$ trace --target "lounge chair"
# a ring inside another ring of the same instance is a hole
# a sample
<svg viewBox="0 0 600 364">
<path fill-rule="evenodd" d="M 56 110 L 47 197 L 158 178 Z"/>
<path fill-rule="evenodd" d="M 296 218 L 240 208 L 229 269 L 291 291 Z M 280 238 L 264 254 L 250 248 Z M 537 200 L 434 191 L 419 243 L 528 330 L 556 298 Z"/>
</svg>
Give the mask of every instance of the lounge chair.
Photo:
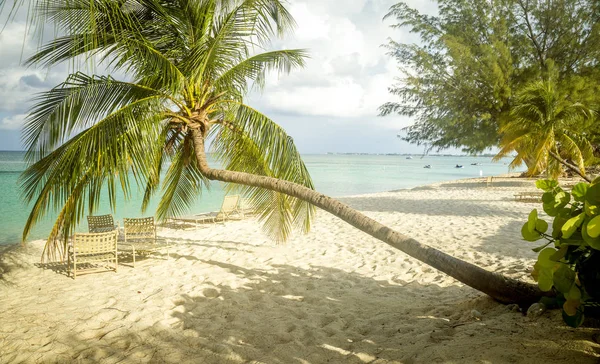
<svg viewBox="0 0 600 364">
<path fill-rule="evenodd" d="M 87 216 L 88 225 L 88 229 L 90 233 L 98 233 L 112 231 L 116 229 L 118 230 L 118 224 L 115 224 L 114 221 L 113 216 L 109 214 L 105 215 Z"/>
<path fill-rule="evenodd" d="M 117 272 L 118 257 L 117 256 L 117 229 L 112 231 L 97 233 L 75 233 L 72 238 L 72 243 L 69 247 L 68 256 L 68 274 L 71 275 L 71 262 L 73 265 L 73 278 L 76 279 L 77 271 L 82 269 L 91 270 L 106 270 L 107 267 L 98 268 L 97 263 L 109 263 L 114 262 L 114 272 Z M 86 268 L 80 268 L 82 264 Z M 107 268 L 112 270 L 113 268 Z"/>
<path fill-rule="evenodd" d="M 543 192 L 520 192 L 515 194 L 514 193 L 515 201 L 526 202 L 541 202 L 542 198 Z"/>
<path fill-rule="evenodd" d="M 251 201 L 247 198 L 240 198 L 238 204 L 237 211 L 241 216 L 243 218 L 247 215 L 252 215 L 256 214 L 256 210 L 255 209 L 250 202 Z"/>
<path fill-rule="evenodd" d="M 169 243 L 162 239 L 156 237 L 156 226 L 154 221 L 154 217 L 147 217 L 145 218 L 124 218 L 124 242 L 119 243 L 119 251 L 131 254 L 133 261 L 133 267 L 135 267 L 135 259 L 137 253 L 144 254 L 152 253 L 165 248 L 167 252 L 167 258 L 169 258 Z"/>
<path fill-rule="evenodd" d="M 493 182 L 493 178 L 492 176 L 488 176 L 486 180 L 486 185 L 487 187 L 491 187 Z"/>
<path fill-rule="evenodd" d="M 174 218 L 170 218 L 171 221 L 178 222 L 182 222 L 195 223 L 197 228 L 199 224 L 206 223 L 224 222 L 225 220 L 230 219 L 236 214 L 241 217 L 239 209 L 238 210 L 239 195 L 232 195 L 230 196 L 225 196 L 221 207 L 220 211 L 193 215 L 183 216 Z"/>
</svg>

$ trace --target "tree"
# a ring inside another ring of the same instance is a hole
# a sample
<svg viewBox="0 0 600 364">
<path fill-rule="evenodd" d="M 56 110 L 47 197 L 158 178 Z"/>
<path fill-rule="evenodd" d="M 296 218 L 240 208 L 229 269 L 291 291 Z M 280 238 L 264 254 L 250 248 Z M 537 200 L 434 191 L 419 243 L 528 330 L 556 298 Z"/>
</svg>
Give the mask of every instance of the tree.
<svg viewBox="0 0 600 364">
<path fill-rule="evenodd" d="M 519 92 L 512 108 L 509 121 L 499 129 L 502 136 L 500 143 L 501 150 L 494 159 L 498 160 L 516 151 L 517 154 L 510 167 L 517 167 L 523 162 L 524 158 L 533 158 L 527 174 L 534 175 L 546 171 L 551 178 L 557 178 L 565 167 L 575 172 L 591 183 L 591 178 L 586 175 L 585 167 L 593 158 L 593 148 L 585 133 L 594 120 L 594 112 L 583 104 L 569 100 L 559 93 L 552 79 L 532 83 Z"/>
<path fill-rule="evenodd" d="M 537 287 L 490 272 L 419 243 L 314 190 L 310 177 L 291 138 L 272 120 L 243 103 L 243 96 L 252 83 L 262 86 L 265 73 L 270 70 L 288 71 L 303 64 L 305 52 L 301 50 L 283 50 L 251 55 L 251 49 L 267 42 L 270 36 L 288 31 L 294 22 L 280 0 L 137 0 L 93 0 L 52 1 L 40 5 L 43 16 L 54 21 L 66 34 L 45 45 L 28 63 L 50 65 L 79 56 L 97 55 L 110 62 L 113 69 L 127 71 L 133 82 L 118 81 L 110 77 L 73 73 L 63 84 L 38 97 L 24 131 L 31 166 L 22 174 L 26 198 L 34 203 L 23 237 L 45 212 L 54 207 L 60 210 L 45 251 L 50 255 L 62 246 L 54 239 L 70 234 L 87 209 L 92 213 L 97 206 L 102 186 L 107 184 L 112 206 L 115 202 L 115 191 L 119 185 L 128 196 L 131 178 L 146 189 L 144 209 L 148 200 L 158 189 L 164 162 L 169 161 L 157 214 L 161 218 L 181 213 L 210 180 L 226 182 L 229 188 L 240 188 L 261 212 L 260 217 L 269 233 L 277 239 L 285 239 L 294 225 L 308 231 L 315 206 L 331 213 L 359 229 L 410 255 L 503 302 L 532 302 L 542 294 Z M 212 168 L 205 157 L 208 143 L 225 169 Z"/>
<path fill-rule="evenodd" d="M 480 152 L 500 142 L 499 127 L 505 123 L 510 114 L 514 96 L 525 85 L 546 77 L 550 64 L 554 64 L 558 74 L 558 85 L 562 92 L 586 93 L 597 105 L 600 100 L 598 62 L 600 58 L 600 4 L 594 0 L 539 1 L 535 0 L 438 0 L 439 16 L 423 15 L 402 2 L 393 6 L 385 18 L 396 18 L 398 22 L 394 27 L 406 28 L 420 37 L 420 44 L 402 43 L 390 40 L 387 46 L 390 55 L 398 61 L 403 76 L 389 89 L 400 101 L 387 103 L 380 107 L 380 115 L 395 113 L 415 118 L 415 123 L 406 129 L 405 140 L 439 149 L 450 147 L 461 147 L 468 152 Z M 571 84 L 585 89 L 572 90 Z"/>
</svg>

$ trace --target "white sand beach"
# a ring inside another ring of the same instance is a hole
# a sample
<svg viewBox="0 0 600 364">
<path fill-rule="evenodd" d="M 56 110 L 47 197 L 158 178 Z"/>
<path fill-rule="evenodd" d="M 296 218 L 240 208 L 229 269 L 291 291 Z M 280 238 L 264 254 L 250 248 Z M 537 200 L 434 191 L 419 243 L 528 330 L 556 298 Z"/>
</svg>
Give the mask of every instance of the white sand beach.
<svg viewBox="0 0 600 364">
<path fill-rule="evenodd" d="M 309 235 L 296 234 L 287 245 L 278 245 L 265 238 L 255 217 L 213 225 L 196 230 L 161 228 L 159 234 L 174 242 L 167 261 L 166 254 L 138 260 L 134 269 L 125 260 L 117 273 L 111 272 L 82 275 L 75 280 L 66 276 L 64 264 L 39 265 L 43 244 L 42 240 L 5 249 L 0 262 L 0 363 L 67 363 L 71 362 L 134 363 L 567 363 L 598 363 L 600 346 L 591 339 L 597 329 L 585 328 L 572 329 L 563 324 L 559 310 L 546 312 L 535 320 L 498 303 L 344 223 L 321 210 Z M 440 250 L 493 271 L 531 282 L 530 273 L 536 254 L 530 250 L 536 245 L 520 239 L 520 229 L 530 210 L 540 205 L 514 202 L 513 193 L 536 190 L 532 180 L 497 178 L 491 188 L 476 180 L 455 181 L 406 190 L 342 198 L 342 200 L 379 221 Z"/>
</svg>

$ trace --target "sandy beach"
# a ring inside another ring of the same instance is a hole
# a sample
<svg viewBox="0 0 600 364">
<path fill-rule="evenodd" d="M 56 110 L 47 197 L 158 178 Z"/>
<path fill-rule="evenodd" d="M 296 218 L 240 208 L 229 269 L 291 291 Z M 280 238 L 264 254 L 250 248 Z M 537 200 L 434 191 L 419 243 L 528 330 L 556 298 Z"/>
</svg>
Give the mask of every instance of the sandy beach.
<svg viewBox="0 0 600 364">
<path fill-rule="evenodd" d="M 0 363 L 62 363 L 73 362 L 132 363 L 565 363 L 598 363 L 600 347 L 592 338 L 598 329 L 584 328 L 572 329 L 563 324 L 559 310 L 549 311 L 534 319 L 494 301 L 352 227 L 320 210 L 309 235 L 296 234 L 287 245 L 277 245 L 263 235 L 255 217 L 192 229 L 161 228 L 158 234 L 172 241 L 169 260 L 164 253 L 138 260 L 134 269 L 126 259 L 117 272 L 97 273 L 68 278 L 63 264 L 39 264 L 43 241 L 5 248 L 0 260 Z M 341 198 L 344 202 L 379 221 L 440 250 L 483 267 L 526 281 L 537 254 L 530 250 L 536 245 L 520 239 L 520 229 L 530 210 L 540 205 L 514 202 L 515 192 L 536 190 L 532 179 L 497 178 L 491 188 L 479 180 L 454 181 L 405 190 Z"/>
</svg>

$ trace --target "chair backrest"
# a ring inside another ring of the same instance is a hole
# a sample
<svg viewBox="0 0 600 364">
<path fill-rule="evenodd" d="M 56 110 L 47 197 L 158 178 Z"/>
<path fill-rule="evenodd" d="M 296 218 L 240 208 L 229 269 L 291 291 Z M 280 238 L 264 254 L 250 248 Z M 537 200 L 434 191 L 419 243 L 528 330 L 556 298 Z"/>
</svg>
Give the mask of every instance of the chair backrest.
<svg viewBox="0 0 600 364">
<path fill-rule="evenodd" d="M 113 231 L 98 233 L 76 233 L 73 237 L 73 247 L 75 254 L 97 254 L 111 252 L 115 252 L 117 249 L 117 230 L 111 230 Z"/>
<path fill-rule="evenodd" d="M 154 222 L 154 217 L 148 217 L 144 218 L 124 218 L 124 233 L 126 241 L 134 239 L 146 239 L 150 238 L 152 239 L 156 238 L 156 230 Z"/>
<path fill-rule="evenodd" d="M 90 233 L 98 233 L 107 232 L 115 230 L 115 226 L 113 216 L 109 214 L 106 215 L 90 216 L 87 217 L 88 223 L 88 229 Z"/>
<path fill-rule="evenodd" d="M 237 209 L 239 199 L 239 195 L 233 195 L 229 196 L 225 196 L 222 205 L 220 212 L 225 213 L 230 213 L 236 211 Z"/>
</svg>

